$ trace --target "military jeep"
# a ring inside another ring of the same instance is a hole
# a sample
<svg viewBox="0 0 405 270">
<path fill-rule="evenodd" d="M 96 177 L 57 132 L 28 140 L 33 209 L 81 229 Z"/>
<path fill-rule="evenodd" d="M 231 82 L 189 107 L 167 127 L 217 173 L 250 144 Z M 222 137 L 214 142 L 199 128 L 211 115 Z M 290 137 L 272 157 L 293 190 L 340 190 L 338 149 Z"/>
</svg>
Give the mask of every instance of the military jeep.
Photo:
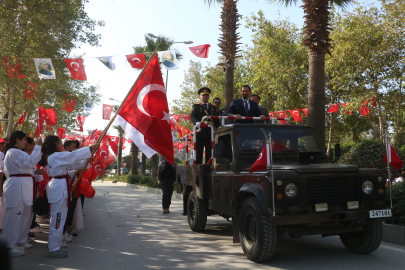
<svg viewBox="0 0 405 270">
<path fill-rule="evenodd" d="M 188 216 L 188 223 L 192 231 L 201 232 L 206 228 L 207 216 L 216 215 L 232 220 L 233 228 L 233 243 L 240 243 L 246 256 L 254 262 L 262 262 L 270 259 L 275 252 L 277 237 L 286 234 L 295 238 L 308 235 L 339 236 L 344 246 L 350 251 L 361 254 L 367 254 L 376 250 L 380 245 L 383 231 L 381 217 L 391 216 L 391 210 L 386 201 L 385 187 L 386 177 L 379 169 L 360 169 L 355 166 L 327 162 L 316 138 L 312 127 L 297 125 L 234 124 L 221 126 L 215 133 L 214 156 L 210 165 L 197 164 L 177 167 L 177 192 L 183 194 L 183 213 Z M 272 144 L 273 178 L 270 170 L 257 171 L 253 173 L 248 173 L 269 139 L 271 133 Z"/>
</svg>

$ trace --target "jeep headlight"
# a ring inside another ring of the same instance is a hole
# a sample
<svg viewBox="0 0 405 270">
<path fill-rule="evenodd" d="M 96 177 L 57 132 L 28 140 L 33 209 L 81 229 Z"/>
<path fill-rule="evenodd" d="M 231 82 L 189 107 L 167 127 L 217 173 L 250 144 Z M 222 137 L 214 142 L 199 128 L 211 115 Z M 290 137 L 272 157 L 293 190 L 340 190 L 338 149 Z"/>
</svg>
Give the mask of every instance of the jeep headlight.
<svg viewBox="0 0 405 270">
<path fill-rule="evenodd" d="M 365 194 L 371 194 L 373 190 L 373 183 L 370 181 L 367 180 L 363 182 L 362 189 Z"/>
<path fill-rule="evenodd" d="M 289 183 L 285 188 L 285 193 L 287 197 L 293 197 L 297 195 L 297 192 L 298 190 L 295 184 L 291 183 Z"/>
</svg>

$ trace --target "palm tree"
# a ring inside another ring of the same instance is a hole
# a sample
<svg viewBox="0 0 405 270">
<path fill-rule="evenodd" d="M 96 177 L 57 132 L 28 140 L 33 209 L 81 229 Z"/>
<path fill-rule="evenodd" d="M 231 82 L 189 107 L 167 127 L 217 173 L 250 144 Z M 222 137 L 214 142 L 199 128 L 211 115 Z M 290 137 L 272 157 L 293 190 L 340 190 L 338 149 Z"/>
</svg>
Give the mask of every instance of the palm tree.
<svg viewBox="0 0 405 270">
<path fill-rule="evenodd" d="M 132 157 L 132 162 L 131 169 L 132 167 L 131 174 L 134 175 L 138 175 L 138 159 L 139 149 L 132 141 L 130 150 Z"/>
<path fill-rule="evenodd" d="M 121 126 L 113 126 L 113 128 L 117 130 L 119 138 L 118 147 L 117 167 L 117 173 L 120 177 L 121 174 L 121 170 L 120 172 L 122 160 L 122 137 L 124 137 L 125 133 Z"/>
<path fill-rule="evenodd" d="M 237 56 L 237 54 L 240 50 L 239 49 L 239 42 L 240 38 L 237 32 L 239 25 L 239 16 L 237 8 L 237 0 L 204 0 L 204 2 L 210 6 L 216 3 L 222 4 L 221 20 L 222 20 L 220 27 L 222 33 L 218 43 L 224 62 L 217 64 L 224 67 L 225 73 L 225 107 L 229 106 L 234 98 L 233 84 L 234 82 L 234 69 L 235 59 L 242 56 Z"/>
<path fill-rule="evenodd" d="M 145 39 L 146 45 L 142 46 L 143 45 L 138 45 L 133 48 L 135 53 L 144 53 L 147 61 L 156 47 L 160 44 L 159 51 L 163 51 L 170 50 L 172 45 L 176 42 L 174 40 L 168 37 L 164 36 L 159 36 L 156 38 L 149 37 L 148 35 L 145 35 Z M 157 154 L 151 157 L 152 176 L 157 177 L 158 162 L 158 158 Z M 144 159 L 144 154 L 142 152 L 142 161 L 141 174 L 145 174 L 145 165 L 144 160 L 146 161 L 146 156 Z M 176 51 L 176 57 L 179 61 L 183 58 L 182 54 Z M 167 82 L 167 76 L 166 78 L 166 84 Z M 167 72 L 168 75 L 168 69 Z"/>
<path fill-rule="evenodd" d="M 335 4 L 340 7 L 345 7 L 354 0 L 300 0 L 304 3 L 302 4 L 305 14 L 305 18 L 303 34 L 303 44 L 308 47 L 309 63 L 309 68 L 308 81 L 309 85 L 308 94 L 308 110 L 307 125 L 314 127 L 316 135 L 321 143 L 322 151 L 324 151 L 325 145 L 325 59 L 325 55 L 330 54 L 331 42 L 332 41 L 329 37 L 330 32 L 329 15 L 330 4 Z M 298 0 L 266 0 L 270 3 L 275 3 L 287 6 L 297 4 Z"/>
</svg>

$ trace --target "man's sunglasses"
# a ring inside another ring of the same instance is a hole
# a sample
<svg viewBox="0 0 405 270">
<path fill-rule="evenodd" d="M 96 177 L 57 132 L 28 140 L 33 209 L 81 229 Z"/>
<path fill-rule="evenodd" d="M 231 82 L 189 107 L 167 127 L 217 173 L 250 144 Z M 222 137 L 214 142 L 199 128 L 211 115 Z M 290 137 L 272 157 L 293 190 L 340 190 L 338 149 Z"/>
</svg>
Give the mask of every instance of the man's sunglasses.
<svg viewBox="0 0 405 270">
<path fill-rule="evenodd" d="M 221 102 L 215 101 L 214 104 L 221 104 Z"/>
</svg>

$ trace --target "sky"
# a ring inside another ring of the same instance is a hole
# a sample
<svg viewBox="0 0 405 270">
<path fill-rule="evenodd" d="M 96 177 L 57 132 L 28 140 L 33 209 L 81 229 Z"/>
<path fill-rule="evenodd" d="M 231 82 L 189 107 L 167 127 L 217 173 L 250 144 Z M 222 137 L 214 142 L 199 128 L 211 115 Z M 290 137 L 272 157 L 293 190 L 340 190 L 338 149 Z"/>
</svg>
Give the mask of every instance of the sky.
<svg viewBox="0 0 405 270">
<path fill-rule="evenodd" d="M 201 0 L 178 0 L 174 1 L 160 0 L 137 1 L 129 0 L 91 0 L 86 4 L 85 9 L 91 19 L 98 20 L 104 20 L 105 26 L 96 28 L 96 33 L 101 34 L 100 47 L 94 47 L 85 45 L 72 52 L 72 56 L 83 55 L 85 68 L 88 82 L 93 85 L 99 85 L 99 92 L 102 96 L 100 103 L 95 106 L 87 118 L 84 126 L 84 130 L 102 129 L 106 124 L 102 118 L 102 104 L 119 105 L 119 102 L 109 100 L 112 98 L 121 101 L 126 95 L 135 81 L 140 71 L 132 68 L 126 59 L 125 55 L 134 53 L 132 48 L 137 45 L 145 45 L 144 34 L 151 33 L 158 35 L 164 35 L 173 39 L 177 42 L 193 40 L 193 44 L 174 44 L 173 48 L 177 49 L 183 54 L 183 58 L 179 63 L 180 69 L 169 71 L 167 87 L 167 96 L 169 104 L 173 104 L 173 100 L 181 97 L 180 86 L 183 82 L 184 74 L 188 69 L 190 60 L 201 61 L 204 66 L 209 62 L 215 65 L 218 61 L 219 54 L 218 39 L 220 35 L 219 27 L 220 23 L 221 6 L 217 4 L 210 7 Z M 303 15 L 303 9 L 299 7 L 301 3 L 296 6 L 287 7 L 269 4 L 264 0 L 240 0 L 237 5 L 239 13 L 242 17 L 239 29 L 242 46 L 246 44 L 250 45 L 252 33 L 246 26 L 246 18 L 262 10 L 266 18 L 270 20 L 281 19 L 288 19 L 301 28 L 304 22 Z M 208 59 L 199 58 L 192 54 L 188 47 L 205 44 L 211 45 Z M 112 72 L 94 57 L 113 56 L 113 62 L 117 67 Z M 110 129 L 110 134 L 116 134 L 114 130 Z M 376 1 L 366 0 L 367 4 Z M 166 78 L 166 70 L 164 70 L 164 81 Z"/>
</svg>

